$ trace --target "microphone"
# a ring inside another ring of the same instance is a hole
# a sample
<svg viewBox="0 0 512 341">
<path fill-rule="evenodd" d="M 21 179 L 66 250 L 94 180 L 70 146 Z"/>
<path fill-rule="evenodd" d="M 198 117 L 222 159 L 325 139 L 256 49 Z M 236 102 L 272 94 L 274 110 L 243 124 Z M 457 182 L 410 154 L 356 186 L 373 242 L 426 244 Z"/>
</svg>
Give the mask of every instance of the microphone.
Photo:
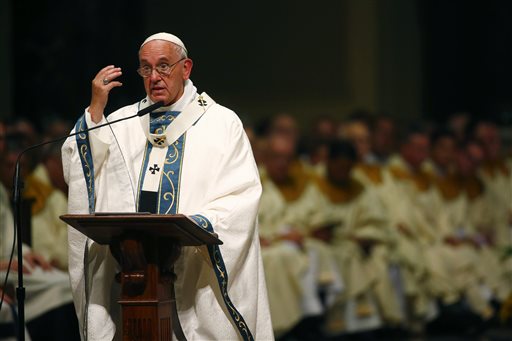
<svg viewBox="0 0 512 341">
<path fill-rule="evenodd" d="M 159 101 L 149 106 L 138 111 L 136 115 L 135 115 L 131 117 L 137 116 L 141 117 L 165 105 L 163 101 Z M 119 120 L 114 121 L 110 122 L 110 124 L 117 122 Z"/>
<path fill-rule="evenodd" d="M 18 336 L 20 340 L 25 341 L 25 315 L 24 311 L 25 289 L 23 286 L 23 263 L 22 244 L 21 213 L 21 190 L 23 186 L 20 174 L 20 165 L 21 157 L 27 152 L 31 150 L 36 149 L 45 145 L 55 143 L 80 134 L 111 125 L 115 123 L 134 118 L 143 116 L 163 106 L 164 102 L 160 101 L 140 110 L 134 115 L 122 118 L 86 129 L 80 131 L 76 131 L 70 134 L 30 146 L 21 151 L 18 155 L 15 166 L 15 171 L 13 181 L 13 204 L 14 218 L 15 240 L 17 243 L 18 269 L 18 286 L 16 290 L 18 313 Z M 7 282 L 14 252 L 14 246 L 13 246 L 6 275 L 5 282 Z M 3 294 L 0 303 L 0 308 L 3 301 Z"/>
</svg>

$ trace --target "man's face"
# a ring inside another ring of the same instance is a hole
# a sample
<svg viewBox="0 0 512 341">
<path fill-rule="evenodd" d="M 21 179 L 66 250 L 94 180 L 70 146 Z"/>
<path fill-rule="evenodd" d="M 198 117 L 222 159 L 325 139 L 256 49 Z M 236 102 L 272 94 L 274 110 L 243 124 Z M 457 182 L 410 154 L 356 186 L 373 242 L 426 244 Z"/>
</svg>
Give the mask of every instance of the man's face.
<svg viewBox="0 0 512 341">
<path fill-rule="evenodd" d="M 289 170 L 293 160 L 293 154 L 285 151 L 279 150 L 274 150 L 269 152 L 266 162 L 266 166 L 267 172 L 270 178 L 277 183 L 281 183 L 285 181 L 288 177 Z"/>
<path fill-rule="evenodd" d="M 435 143 L 432 148 L 432 158 L 436 165 L 443 169 L 448 168 L 456 159 L 456 145 L 455 140 L 451 137 L 440 137 Z"/>
<path fill-rule="evenodd" d="M 0 158 L 1 158 L 5 150 L 6 131 L 5 126 L 3 122 L 0 122 Z"/>
<path fill-rule="evenodd" d="M 290 168 L 293 162 L 295 155 L 295 147 L 294 142 L 287 136 L 275 136 L 270 139 L 265 160 L 265 166 L 269 177 L 276 183 L 281 183 L 287 180 Z"/>
<path fill-rule="evenodd" d="M 291 116 L 287 114 L 281 114 L 273 120 L 271 129 L 273 134 L 281 135 L 293 141 L 297 141 L 298 139 L 299 131 L 297 123 L 295 119 Z"/>
<path fill-rule="evenodd" d="M 348 139 L 353 143 L 356 149 L 359 159 L 364 159 L 371 151 L 371 146 L 370 133 L 367 125 L 361 122 L 356 121 L 348 124 L 346 128 L 345 134 Z"/>
<path fill-rule="evenodd" d="M 153 102 L 163 101 L 167 105 L 173 104 L 182 96 L 184 89 L 184 82 L 189 78 L 192 67 L 192 61 L 188 58 L 178 62 L 181 58 L 181 54 L 174 44 L 163 40 L 154 40 L 145 44 L 139 52 L 139 59 L 140 67 L 149 67 L 153 69 L 149 77 L 144 78 L 144 85 L 146 93 Z M 158 73 L 155 68 L 162 64 L 171 65 L 177 63 L 171 67 L 170 73 L 166 75 Z"/>
<path fill-rule="evenodd" d="M 467 145 L 466 149 L 469 159 L 470 157 L 471 162 L 478 166 L 485 160 L 485 152 L 483 148 L 480 144 L 473 142 Z"/>
<path fill-rule="evenodd" d="M 377 154 L 382 155 L 387 155 L 391 154 L 394 150 L 395 144 L 395 136 L 394 138 L 395 128 L 393 123 L 391 120 L 383 119 L 378 121 L 376 127 L 375 131 L 373 135 L 373 148 Z"/>
<path fill-rule="evenodd" d="M 401 148 L 401 153 L 404 158 L 411 167 L 417 170 L 429 155 L 430 142 L 428 136 L 424 134 L 414 134 L 409 137 L 408 143 Z"/>
<path fill-rule="evenodd" d="M 345 157 L 338 157 L 333 159 L 329 159 L 327 163 L 327 175 L 330 181 L 337 185 L 341 185 L 346 184 L 350 180 L 351 172 L 355 162 Z"/>
</svg>

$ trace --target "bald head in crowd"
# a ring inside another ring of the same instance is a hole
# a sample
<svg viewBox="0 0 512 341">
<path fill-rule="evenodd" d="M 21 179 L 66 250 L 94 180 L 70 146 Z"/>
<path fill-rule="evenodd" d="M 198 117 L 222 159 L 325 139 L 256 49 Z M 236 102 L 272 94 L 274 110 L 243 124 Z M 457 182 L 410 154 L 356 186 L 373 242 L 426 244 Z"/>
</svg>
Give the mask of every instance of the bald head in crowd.
<svg viewBox="0 0 512 341">
<path fill-rule="evenodd" d="M 290 168 L 296 156 L 296 147 L 295 142 L 287 136 L 284 136 L 280 134 L 273 134 L 269 137 L 267 151 L 265 158 L 265 165 L 268 176 L 276 183 L 282 183 L 287 180 Z"/>
</svg>

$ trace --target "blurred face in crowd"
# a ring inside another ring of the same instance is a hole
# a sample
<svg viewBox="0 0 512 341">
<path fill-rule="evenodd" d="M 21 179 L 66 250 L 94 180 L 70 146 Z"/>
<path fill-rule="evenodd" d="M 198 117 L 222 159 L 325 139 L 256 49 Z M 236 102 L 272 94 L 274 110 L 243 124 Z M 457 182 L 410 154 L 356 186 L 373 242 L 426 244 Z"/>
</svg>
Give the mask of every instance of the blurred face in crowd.
<svg viewBox="0 0 512 341">
<path fill-rule="evenodd" d="M 364 159 L 371 151 L 371 147 L 370 132 L 368 126 L 362 122 L 355 121 L 357 122 L 351 122 L 346 125 L 342 128 L 342 136 L 347 139 L 351 141 L 354 145 L 356 149 L 359 159 Z"/>
<path fill-rule="evenodd" d="M 444 136 L 436 140 L 432 147 L 431 157 L 434 162 L 439 168 L 443 169 L 447 169 L 455 163 L 456 157 L 456 143 L 453 137 Z"/>
<path fill-rule="evenodd" d="M 475 166 L 479 166 L 485 159 L 485 153 L 484 149 L 480 144 L 475 141 L 471 141 L 473 142 L 468 143 L 465 149 L 469 158 L 474 165 L 475 163 Z"/>
<path fill-rule="evenodd" d="M 8 134 L 20 134 L 24 136 L 25 147 L 38 143 L 38 134 L 33 124 L 29 121 L 25 119 L 19 119 L 14 123 L 8 126 L 7 131 Z"/>
<path fill-rule="evenodd" d="M 501 143 L 498 130 L 496 125 L 489 122 L 482 122 L 477 125 L 475 132 L 476 137 L 482 144 L 484 146 L 487 158 L 494 160 L 498 159 L 500 157 Z"/>
<path fill-rule="evenodd" d="M 464 176 L 468 176 L 472 174 L 473 174 L 473 164 L 467 152 L 468 151 L 461 149 L 457 154 L 456 160 L 457 170 L 458 173 Z"/>
<path fill-rule="evenodd" d="M 470 118 L 468 114 L 463 112 L 462 112 L 454 114 L 450 118 L 448 124 L 449 128 L 453 131 L 459 141 L 463 141 L 466 130 L 467 125 L 469 124 Z"/>
<path fill-rule="evenodd" d="M 292 141 L 287 137 L 276 135 L 270 137 L 267 153 L 265 160 L 265 165 L 268 176 L 276 183 L 284 183 L 288 178 L 289 171 L 295 156 L 295 146 L 294 141 Z"/>
<path fill-rule="evenodd" d="M 456 158 L 457 163 L 457 169 L 460 174 L 464 176 L 472 176 L 476 173 L 478 168 L 485 159 L 485 154 L 483 149 L 481 145 L 475 141 L 469 141 L 465 147 L 458 150 Z"/>
<path fill-rule="evenodd" d="M 19 154 L 22 150 L 29 146 L 31 136 L 18 133 L 10 133 L 8 132 L 6 136 L 5 145 L 5 150 L 2 164 L 0 166 L 1 180 L 5 187 L 9 189 L 12 188 L 16 162 Z M 32 170 L 34 159 L 34 154 L 30 155 L 30 154 L 20 158 L 20 165 L 21 177 L 25 178 Z M 7 131 L 11 131 L 10 127 L 8 127 Z"/>
<path fill-rule="evenodd" d="M 3 154 L 5 151 L 6 132 L 6 128 L 4 123 L 0 121 L 0 161 L 2 158 Z"/>
<path fill-rule="evenodd" d="M 71 123 L 67 121 L 63 120 L 56 120 L 52 122 L 51 122 L 45 129 L 43 140 L 48 140 L 57 138 L 69 134 L 69 133 L 73 127 Z"/>
<path fill-rule="evenodd" d="M 294 117 L 288 114 L 281 114 L 276 116 L 272 122 L 271 127 L 271 134 L 280 135 L 285 137 L 291 140 L 296 142 L 299 137 L 299 132 L 298 125 Z"/>
<path fill-rule="evenodd" d="M 60 155 L 53 154 L 49 156 L 44 160 L 44 164 L 47 169 L 50 180 L 53 186 L 61 190 L 66 196 L 68 192 L 68 187 L 64 179 L 63 169 L 62 164 L 62 159 Z"/>
<path fill-rule="evenodd" d="M 332 119 L 325 117 L 320 119 L 316 122 L 314 129 L 315 133 L 315 137 L 322 139 L 328 140 L 336 138 L 337 130 L 337 125 Z"/>
<path fill-rule="evenodd" d="M 391 120 L 386 118 L 382 118 L 377 121 L 375 126 L 375 130 L 372 137 L 373 141 L 373 149 L 376 154 L 380 156 L 388 156 L 394 152 L 395 144 L 395 129 L 394 124 Z"/>
<path fill-rule="evenodd" d="M 322 163 L 323 163 L 327 160 L 328 156 L 328 146 L 324 143 L 320 143 L 316 145 L 315 144 L 314 149 L 311 150 L 310 155 L 310 162 L 312 165 L 316 165 Z"/>
<path fill-rule="evenodd" d="M 7 165 L 5 164 L 6 152 L 6 128 L 4 123 L 0 121 L 0 181 L 5 184 L 7 180 Z"/>
<path fill-rule="evenodd" d="M 483 149 L 479 144 L 473 141 L 467 143 L 465 147 L 460 149 L 457 154 L 457 168 L 459 173 L 465 176 L 470 176 L 475 174 L 479 166 L 484 159 L 485 155 Z"/>
<path fill-rule="evenodd" d="M 11 189 L 13 184 L 13 180 L 15 169 L 16 162 L 18 155 L 20 151 L 18 150 L 7 150 L 4 156 L 3 161 L 2 169 L 0 170 L 1 176 L 1 180 L 6 188 Z M 23 157 L 20 162 L 21 177 L 24 178 L 31 172 L 29 158 Z"/>
<path fill-rule="evenodd" d="M 162 101 L 167 105 L 175 103 L 182 95 L 184 91 L 184 84 L 185 80 L 189 79 L 192 68 L 192 60 L 186 58 L 182 59 L 181 50 L 177 45 L 163 40 L 154 40 L 145 44 L 139 51 L 139 63 L 141 68 L 146 67 L 153 68 L 149 77 L 143 78 L 145 90 L 150 99 L 155 102 Z M 170 67 L 168 74 L 160 74 L 155 68 L 164 65 Z"/>
<path fill-rule="evenodd" d="M 0 121 L 0 180 L 3 184 L 7 185 L 8 181 L 8 172 L 6 162 L 6 128 L 4 123 Z"/>
<path fill-rule="evenodd" d="M 356 163 L 348 158 L 340 156 L 332 159 L 329 159 L 327 163 L 327 176 L 331 182 L 337 185 L 342 186 L 348 183 L 350 179 L 352 169 Z"/>
<path fill-rule="evenodd" d="M 253 128 L 249 126 L 244 126 L 244 131 L 245 131 L 251 145 L 253 155 L 257 164 L 260 165 L 263 161 L 263 156 L 265 148 L 264 143 L 265 145 L 265 143 L 264 139 L 263 139 L 256 135 L 256 134 Z"/>
<path fill-rule="evenodd" d="M 419 133 L 410 135 L 408 140 L 401 148 L 401 154 L 410 167 L 414 169 L 419 169 L 423 163 L 429 155 L 430 142 L 428 136 L 425 134 Z"/>
</svg>

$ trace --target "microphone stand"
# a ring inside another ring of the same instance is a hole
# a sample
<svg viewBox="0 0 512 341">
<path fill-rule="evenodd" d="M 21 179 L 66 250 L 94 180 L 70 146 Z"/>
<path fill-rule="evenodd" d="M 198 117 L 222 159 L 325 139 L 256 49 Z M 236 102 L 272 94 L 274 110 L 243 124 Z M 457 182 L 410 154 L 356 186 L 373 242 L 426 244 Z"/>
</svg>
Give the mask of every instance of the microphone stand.
<svg viewBox="0 0 512 341">
<path fill-rule="evenodd" d="M 23 155 L 27 152 L 38 148 L 48 144 L 56 143 L 79 134 L 84 133 L 139 116 L 143 116 L 148 113 L 164 105 L 164 101 L 159 101 L 139 111 L 134 115 L 122 118 L 90 128 L 79 131 L 34 145 L 26 148 L 19 153 L 16 162 L 13 183 L 13 204 L 14 226 L 16 233 L 17 244 L 18 280 L 18 286 L 16 292 L 18 315 L 18 336 L 20 341 L 25 341 L 25 312 L 24 308 L 25 296 L 23 269 L 22 240 L 21 215 L 21 191 L 23 187 L 23 183 L 20 174 L 20 162 Z"/>
</svg>

